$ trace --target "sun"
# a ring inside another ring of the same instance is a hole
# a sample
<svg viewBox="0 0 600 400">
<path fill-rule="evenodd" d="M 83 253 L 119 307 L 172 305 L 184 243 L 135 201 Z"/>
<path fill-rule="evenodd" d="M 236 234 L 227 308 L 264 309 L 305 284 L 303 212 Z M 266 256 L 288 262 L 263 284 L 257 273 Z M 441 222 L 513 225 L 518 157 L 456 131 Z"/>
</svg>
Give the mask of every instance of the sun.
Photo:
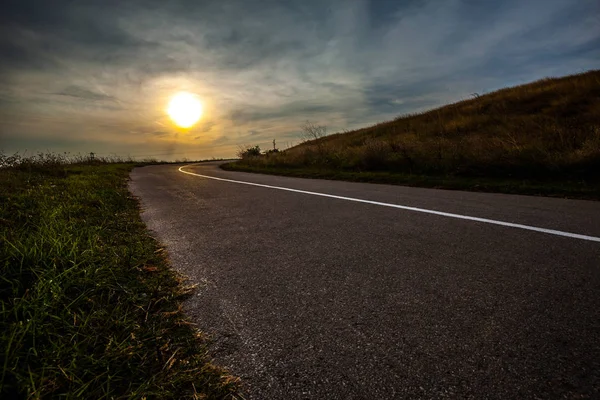
<svg viewBox="0 0 600 400">
<path fill-rule="evenodd" d="M 173 96 L 168 105 L 167 112 L 173 121 L 181 128 L 189 128 L 195 124 L 201 117 L 203 112 L 202 105 L 195 95 L 187 92 L 180 92 Z"/>
</svg>

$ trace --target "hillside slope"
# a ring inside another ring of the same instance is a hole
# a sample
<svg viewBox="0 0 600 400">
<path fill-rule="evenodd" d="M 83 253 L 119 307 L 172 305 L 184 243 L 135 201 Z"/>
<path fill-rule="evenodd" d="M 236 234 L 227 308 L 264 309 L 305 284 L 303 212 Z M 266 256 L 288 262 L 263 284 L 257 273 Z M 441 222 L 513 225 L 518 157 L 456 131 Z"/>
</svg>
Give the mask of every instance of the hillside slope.
<svg viewBox="0 0 600 400">
<path fill-rule="evenodd" d="M 402 116 L 394 120 L 350 132 L 331 135 L 320 139 L 306 142 L 282 152 L 245 158 L 225 168 L 240 170 L 333 178 L 381 181 L 392 183 L 471 189 L 594 197 L 599 197 L 600 165 L 600 69 L 562 78 L 549 78 L 516 87 L 504 89 L 419 114 Z M 517 187 L 525 187 L 538 189 L 522 190 Z"/>
</svg>

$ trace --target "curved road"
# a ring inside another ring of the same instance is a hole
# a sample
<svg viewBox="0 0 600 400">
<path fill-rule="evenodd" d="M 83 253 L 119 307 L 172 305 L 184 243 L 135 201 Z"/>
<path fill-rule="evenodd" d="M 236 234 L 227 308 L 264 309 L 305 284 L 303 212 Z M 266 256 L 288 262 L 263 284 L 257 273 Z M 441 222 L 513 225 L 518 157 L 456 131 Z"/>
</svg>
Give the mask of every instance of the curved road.
<svg viewBox="0 0 600 400">
<path fill-rule="evenodd" d="M 142 200 L 144 221 L 169 251 L 174 267 L 200 284 L 198 292 L 186 305 L 188 314 L 214 339 L 212 355 L 218 363 L 242 378 L 247 399 L 340 399 L 471 398 L 475 399 L 596 398 L 600 395 L 600 202 L 477 193 L 280 177 L 221 171 L 216 162 L 186 166 L 162 165 L 134 169 L 129 189 Z"/>
</svg>

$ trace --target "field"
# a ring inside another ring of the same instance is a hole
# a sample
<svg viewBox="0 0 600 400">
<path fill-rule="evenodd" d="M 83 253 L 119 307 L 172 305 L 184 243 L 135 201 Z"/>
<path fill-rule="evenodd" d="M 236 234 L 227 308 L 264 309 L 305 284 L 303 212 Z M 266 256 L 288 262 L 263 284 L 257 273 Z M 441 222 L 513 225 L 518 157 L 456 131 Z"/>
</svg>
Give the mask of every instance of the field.
<svg viewBox="0 0 600 400">
<path fill-rule="evenodd" d="M 224 169 L 309 177 L 365 181 L 468 190 L 476 190 L 600 199 L 600 79 L 600 70 L 561 78 L 549 78 L 516 87 L 504 89 L 419 114 L 402 116 L 390 121 L 349 132 L 323 136 L 317 126 L 304 127 L 304 142 L 287 150 L 258 155 L 254 152 L 241 152 L 242 159 L 236 163 L 225 165 Z"/>
<path fill-rule="evenodd" d="M 89 398 L 236 399 L 237 380 L 210 363 L 207 354 L 207 340 L 192 326 L 180 309 L 182 302 L 192 291 L 183 278 L 170 269 L 166 253 L 148 233 L 139 215 L 139 204 L 127 191 L 128 172 L 137 164 L 81 159 L 74 163 L 56 155 L 42 155 L 25 160 L 2 156 L 0 172 L 0 352 L 3 365 L 0 381 L 0 398 Z"/>
</svg>

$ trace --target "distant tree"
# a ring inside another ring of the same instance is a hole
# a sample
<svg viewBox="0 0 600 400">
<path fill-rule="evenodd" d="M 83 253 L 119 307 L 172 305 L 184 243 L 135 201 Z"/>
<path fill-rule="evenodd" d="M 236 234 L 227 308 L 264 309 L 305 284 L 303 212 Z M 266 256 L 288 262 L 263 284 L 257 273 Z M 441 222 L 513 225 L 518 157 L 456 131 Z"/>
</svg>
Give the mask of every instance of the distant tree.
<svg viewBox="0 0 600 400">
<path fill-rule="evenodd" d="M 327 127 L 322 125 L 317 125 L 307 120 L 301 127 L 301 131 L 300 138 L 302 142 L 305 142 L 319 139 L 327 135 Z"/>
</svg>

